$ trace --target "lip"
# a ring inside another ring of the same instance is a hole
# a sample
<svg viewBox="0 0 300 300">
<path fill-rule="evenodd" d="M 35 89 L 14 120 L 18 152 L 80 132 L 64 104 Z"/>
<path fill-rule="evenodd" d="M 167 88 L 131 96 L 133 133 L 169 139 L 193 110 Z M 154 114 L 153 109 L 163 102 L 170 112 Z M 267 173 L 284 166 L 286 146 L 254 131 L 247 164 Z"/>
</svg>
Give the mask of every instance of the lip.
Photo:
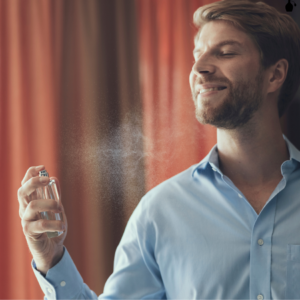
<svg viewBox="0 0 300 300">
<path fill-rule="evenodd" d="M 199 91 L 198 96 L 202 97 L 206 96 L 205 97 L 216 94 L 216 93 L 221 92 L 227 89 L 223 89 L 223 90 L 210 91 L 199 94 L 201 93 Z"/>
<path fill-rule="evenodd" d="M 220 87 L 224 87 L 226 88 L 228 87 L 220 84 L 204 84 L 202 85 L 196 85 L 196 88 L 195 89 L 197 93 L 200 93 L 200 90 L 205 89 Z"/>
</svg>

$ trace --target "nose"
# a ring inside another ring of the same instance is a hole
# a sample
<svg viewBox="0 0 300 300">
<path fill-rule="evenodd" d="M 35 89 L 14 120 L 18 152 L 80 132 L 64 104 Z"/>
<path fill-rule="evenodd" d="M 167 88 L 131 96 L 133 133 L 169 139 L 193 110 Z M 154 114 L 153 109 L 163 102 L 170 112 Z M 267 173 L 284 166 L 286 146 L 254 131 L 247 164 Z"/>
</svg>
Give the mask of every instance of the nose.
<svg viewBox="0 0 300 300">
<path fill-rule="evenodd" d="M 197 60 L 194 64 L 192 68 L 192 73 L 197 76 L 201 75 L 202 74 L 211 74 L 215 73 L 216 69 L 214 65 L 210 62 L 205 57 L 201 57 L 201 58 Z"/>
</svg>

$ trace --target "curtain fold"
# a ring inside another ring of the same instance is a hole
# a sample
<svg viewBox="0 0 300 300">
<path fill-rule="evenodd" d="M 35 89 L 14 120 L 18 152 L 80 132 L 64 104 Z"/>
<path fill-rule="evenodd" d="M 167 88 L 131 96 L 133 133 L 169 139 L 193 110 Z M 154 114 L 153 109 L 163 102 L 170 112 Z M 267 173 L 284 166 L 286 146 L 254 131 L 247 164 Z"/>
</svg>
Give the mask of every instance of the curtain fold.
<svg viewBox="0 0 300 300">
<path fill-rule="evenodd" d="M 123 233 L 127 221 L 133 210 L 144 193 L 144 180 L 142 131 L 141 122 L 141 104 L 139 92 L 137 44 L 134 1 L 124 1 L 71 1 L 64 4 L 64 39 L 62 67 L 61 109 L 60 130 L 60 179 L 70 228 L 65 244 L 85 281 L 97 294 L 102 293 L 105 282 L 113 270 L 114 253 Z"/>
</svg>

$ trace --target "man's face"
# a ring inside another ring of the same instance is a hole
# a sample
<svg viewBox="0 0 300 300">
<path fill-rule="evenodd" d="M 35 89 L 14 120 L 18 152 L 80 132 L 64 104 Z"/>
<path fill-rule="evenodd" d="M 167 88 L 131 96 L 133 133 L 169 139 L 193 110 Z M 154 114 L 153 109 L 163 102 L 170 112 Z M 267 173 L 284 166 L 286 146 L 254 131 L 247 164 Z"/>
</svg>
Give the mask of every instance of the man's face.
<svg viewBox="0 0 300 300">
<path fill-rule="evenodd" d="M 209 22 L 203 26 L 199 37 L 195 45 L 194 53 L 195 63 L 190 74 L 190 84 L 193 98 L 196 108 L 196 117 L 199 122 L 203 124 L 209 124 L 218 128 L 233 129 L 240 127 L 247 123 L 261 106 L 264 98 L 263 83 L 264 77 L 260 64 L 259 53 L 250 37 L 245 33 L 237 29 L 229 23 L 221 20 Z M 201 85 L 211 85 L 227 88 L 215 91 L 200 93 L 200 90 L 210 87 L 201 87 Z M 234 41 L 238 43 L 225 44 L 218 46 L 220 43 L 226 41 Z"/>
</svg>

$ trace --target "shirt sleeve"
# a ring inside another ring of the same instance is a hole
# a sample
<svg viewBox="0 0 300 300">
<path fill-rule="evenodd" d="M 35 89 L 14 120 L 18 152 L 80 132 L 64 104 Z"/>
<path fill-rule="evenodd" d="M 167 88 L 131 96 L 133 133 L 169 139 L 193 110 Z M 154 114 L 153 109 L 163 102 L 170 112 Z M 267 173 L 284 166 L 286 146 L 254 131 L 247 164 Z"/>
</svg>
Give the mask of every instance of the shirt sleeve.
<svg viewBox="0 0 300 300">
<path fill-rule="evenodd" d="M 158 264 L 155 259 L 154 247 L 155 241 L 155 232 L 150 224 L 147 226 L 144 221 L 141 224 L 142 215 L 141 208 L 137 207 L 133 214 L 129 220 L 122 238 L 115 254 L 114 267 L 113 273 L 108 279 L 105 285 L 103 294 L 98 297 L 100 299 L 165 299 L 165 291 Z M 45 295 L 44 300 L 65 299 L 97 299 L 97 296 L 84 282 L 66 248 L 64 246 L 64 253 L 62 259 L 52 268 L 47 273 L 45 278 L 36 268 L 33 260 L 32 262 L 32 268 Z"/>
<path fill-rule="evenodd" d="M 73 261 L 65 246 L 64 247 L 64 253 L 62 258 L 53 268 L 49 269 L 45 277 L 36 269 L 36 265 L 34 260 L 31 261 L 32 268 L 41 288 L 44 293 L 44 300 L 61 299 L 97 299 L 97 295 L 92 291 L 89 288 L 84 282 Z"/>
</svg>

